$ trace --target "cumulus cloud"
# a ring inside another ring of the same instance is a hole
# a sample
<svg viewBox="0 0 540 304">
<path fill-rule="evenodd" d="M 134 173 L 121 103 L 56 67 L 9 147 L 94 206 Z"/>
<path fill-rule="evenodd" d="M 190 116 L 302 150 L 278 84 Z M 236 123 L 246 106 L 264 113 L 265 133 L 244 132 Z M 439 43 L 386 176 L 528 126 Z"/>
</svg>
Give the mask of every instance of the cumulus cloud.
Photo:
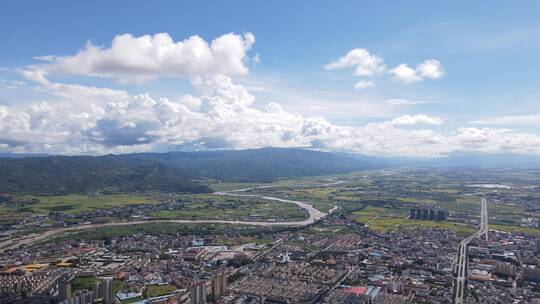
<svg viewBox="0 0 540 304">
<path fill-rule="evenodd" d="M 421 114 L 400 116 L 386 121 L 357 126 L 344 126 L 335 124 L 321 117 L 304 117 L 287 111 L 277 103 L 270 103 L 260 109 L 255 106 L 255 97 L 243 86 L 234 82 L 228 76 L 216 75 L 193 79 L 197 94 L 174 99 L 154 97 L 148 94 L 115 98 L 105 103 L 90 98 L 82 102 L 78 99 L 61 97 L 56 101 L 34 103 L 27 106 L 0 106 L 0 150 L 8 152 L 39 152 L 69 154 L 94 154 L 187 149 L 235 149 L 269 147 L 302 147 L 336 151 L 345 151 L 381 155 L 434 156 L 466 151 L 537 153 L 540 149 L 540 135 L 516 132 L 512 130 L 468 127 L 459 128 L 448 134 L 439 133 L 426 127 L 443 123 L 441 118 Z M 52 82 L 43 74 L 31 73 L 40 86 L 45 88 Z M 61 88 L 70 85 L 58 83 Z"/>
<path fill-rule="evenodd" d="M 345 55 L 338 59 L 324 66 L 324 70 L 349 69 L 354 69 L 354 75 L 361 77 L 374 77 L 381 74 L 386 70 L 386 66 L 382 57 L 372 54 L 367 50 L 362 48 L 358 48 L 350 51 Z M 355 89 L 360 90 L 373 86 L 375 83 L 370 80 L 360 80 L 354 85 Z"/>
<path fill-rule="evenodd" d="M 384 72 L 386 68 L 383 58 L 377 55 L 370 54 L 368 50 L 362 48 L 358 48 L 350 51 L 344 56 L 324 66 L 325 70 L 330 70 L 350 68 L 354 69 L 354 74 L 361 77 L 364 76 L 371 77 L 375 76 Z"/>
<path fill-rule="evenodd" d="M 355 76 L 366 78 L 372 78 L 381 75 L 387 71 L 387 66 L 384 60 L 381 56 L 372 54 L 367 50 L 362 48 L 357 48 L 350 51 L 345 55 L 336 60 L 331 62 L 324 66 L 324 70 L 349 69 L 353 69 Z M 439 79 L 445 74 L 444 70 L 440 62 L 434 59 L 429 59 L 419 64 L 416 68 L 411 68 L 408 64 L 403 63 L 388 71 L 388 74 L 392 75 L 394 79 L 404 83 L 412 83 L 426 79 Z M 373 81 L 364 79 L 355 84 L 355 89 L 363 89 L 374 85 Z"/>
<path fill-rule="evenodd" d="M 416 68 L 412 68 L 408 65 L 404 63 L 400 64 L 394 68 L 389 70 L 388 73 L 392 75 L 395 80 L 405 83 L 411 83 L 421 81 L 427 78 L 430 79 L 438 79 L 442 77 L 445 73 L 443 68 L 439 61 L 433 59 L 429 59 L 419 64 Z"/>
<path fill-rule="evenodd" d="M 394 79 L 401 81 L 405 83 L 409 83 L 416 82 L 422 80 L 422 79 L 418 74 L 415 69 L 414 69 L 410 67 L 406 64 L 401 64 L 396 67 L 390 70 L 389 69 L 389 74 L 393 75 Z"/>
<path fill-rule="evenodd" d="M 416 125 L 420 124 L 431 125 L 439 125 L 443 124 L 443 120 L 441 118 L 434 116 L 430 116 L 422 114 L 418 114 L 416 115 L 404 115 L 393 119 L 391 122 L 394 125 Z"/>
<path fill-rule="evenodd" d="M 433 59 L 429 59 L 418 65 L 417 70 L 418 74 L 422 77 L 433 79 L 437 79 L 441 78 L 444 74 L 445 73 L 443 68 L 441 64 L 438 60 Z"/>
<path fill-rule="evenodd" d="M 76 75 L 107 77 L 114 77 L 124 81 L 143 81 L 161 76 L 176 76 L 191 77 L 217 74 L 236 75 L 241 75 L 249 73 L 246 64 L 248 51 L 256 41 L 253 34 L 248 32 L 242 35 L 230 33 L 216 38 L 209 43 L 200 37 L 195 35 L 181 41 L 175 41 L 168 33 L 161 33 L 136 37 L 128 33 L 114 37 L 110 47 L 96 46 L 89 42 L 84 49 L 71 56 L 42 56 L 36 58 L 46 62 L 39 68 L 45 71 Z"/>
</svg>

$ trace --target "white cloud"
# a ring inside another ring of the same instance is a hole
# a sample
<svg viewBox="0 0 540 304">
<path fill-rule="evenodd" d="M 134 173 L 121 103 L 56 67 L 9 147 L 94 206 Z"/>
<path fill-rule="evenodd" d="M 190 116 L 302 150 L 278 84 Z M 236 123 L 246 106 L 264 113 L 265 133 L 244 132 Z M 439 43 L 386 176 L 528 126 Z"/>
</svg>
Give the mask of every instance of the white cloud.
<svg viewBox="0 0 540 304">
<path fill-rule="evenodd" d="M 78 100 L 82 106 L 89 102 L 104 104 L 108 102 L 125 100 L 130 97 L 125 91 L 106 88 L 101 88 L 90 86 L 85 86 L 77 84 L 67 84 L 49 81 L 47 77 L 48 73 L 42 70 L 37 69 L 21 70 L 21 74 L 27 79 L 38 84 L 37 89 L 46 93 L 67 99 Z"/>
<path fill-rule="evenodd" d="M 357 89 L 359 90 L 373 86 L 374 86 L 374 82 L 373 81 L 365 80 L 359 80 L 355 85 L 355 89 Z"/>
<path fill-rule="evenodd" d="M 193 96 L 189 94 L 177 98 L 176 102 L 183 105 L 184 105 L 193 111 L 197 111 L 201 109 L 200 108 L 202 103 L 201 99 Z"/>
<path fill-rule="evenodd" d="M 265 108 L 267 113 L 279 113 L 283 111 L 283 109 L 281 105 L 277 103 L 272 102 L 272 103 L 267 104 Z"/>
<path fill-rule="evenodd" d="M 388 105 L 392 106 L 411 105 L 425 104 L 429 103 L 428 101 L 414 100 L 403 98 L 397 98 L 393 99 L 390 99 L 384 102 Z"/>
<path fill-rule="evenodd" d="M 433 116 L 430 116 L 422 114 L 418 114 L 416 115 L 405 115 L 395 118 L 390 122 L 394 125 L 416 125 L 420 124 L 431 125 L 439 125 L 443 124 L 443 120 L 441 118 Z"/>
<path fill-rule="evenodd" d="M 441 78 L 444 74 L 445 73 L 443 68 L 439 61 L 434 59 L 429 59 L 418 65 L 417 70 L 418 74 L 422 77 L 433 79 L 437 79 Z"/>
<path fill-rule="evenodd" d="M 506 129 L 478 128 L 463 127 L 458 129 L 452 134 L 450 144 L 463 151 L 494 152 L 507 152 L 533 154 L 539 154 L 540 148 L 540 136 L 536 134 L 515 132 L 514 130 Z"/>
<path fill-rule="evenodd" d="M 439 61 L 434 59 L 430 59 L 425 61 L 420 64 L 414 69 L 410 67 L 404 63 L 400 64 L 396 67 L 387 72 L 392 75 L 395 80 L 405 83 L 411 83 L 421 81 L 426 78 L 433 79 L 438 79 L 442 77 L 445 73 L 443 68 Z"/>
<path fill-rule="evenodd" d="M 325 70 L 331 70 L 349 68 L 354 68 L 354 74 L 361 77 L 365 76 L 367 77 L 371 77 L 375 76 L 384 72 L 386 68 L 383 58 L 377 55 L 370 54 L 368 50 L 362 48 L 358 48 L 350 51 L 344 56 L 324 66 Z"/>
<path fill-rule="evenodd" d="M 152 97 L 148 94 L 112 99 L 106 103 L 93 98 L 93 93 L 77 98 L 77 94 L 56 94 L 58 101 L 38 102 L 25 106 L 0 106 L 0 150 L 8 152 L 31 152 L 73 154 L 95 154 L 188 149 L 235 149 L 269 147 L 308 147 L 322 150 L 345 151 L 379 155 L 434 156 L 466 151 L 531 153 L 540 154 L 540 135 L 504 129 L 480 128 L 459 128 L 448 134 L 437 132 L 427 127 L 444 123 L 441 118 L 422 114 L 401 116 L 386 121 L 355 126 L 344 126 L 333 123 L 321 117 L 306 117 L 289 112 L 277 103 L 269 103 L 261 109 L 256 108 L 255 97 L 242 85 L 235 83 L 228 76 L 217 75 L 193 79 L 193 84 L 198 93 L 173 99 Z M 44 73 L 28 73 L 28 79 L 36 79 L 41 90 L 49 90 L 49 84 L 69 92 L 75 85 L 50 82 Z M 94 90 L 107 90 L 101 87 Z"/>
<path fill-rule="evenodd" d="M 416 82 L 422 80 L 422 79 L 417 73 L 415 69 L 411 68 L 406 64 L 401 64 L 396 67 L 388 71 L 389 74 L 393 75 L 394 79 L 401 81 L 405 83 L 409 83 Z"/>
<path fill-rule="evenodd" d="M 47 72 L 44 71 L 39 69 L 27 69 L 29 70 L 24 70 L 21 72 L 24 77 L 29 80 L 37 83 L 41 85 L 47 85 L 51 82 L 46 78 Z"/>
<path fill-rule="evenodd" d="M 177 76 L 190 77 L 217 74 L 236 75 L 248 74 L 248 69 L 245 64 L 247 51 L 251 48 L 255 41 L 254 35 L 250 33 L 239 35 L 231 33 L 220 36 L 209 43 L 198 36 L 192 36 L 182 41 L 175 42 L 169 34 L 165 33 L 135 37 L 130 34 L 119 35 L 114 38 L 109 48 L 101 47 L 88 43 L 83 50 L 72 56 L 47 56 L 37 57 L 47 62 L 39 68 L 51 72 L 78 75 L 106 77 L 114 77 L 124 81 L 143 81 L 161 76 Z"/>
<path fill-rule="evenodd" d="M 336 60 L 331 62 L 324 66 L 324 70 L 347 69 L 354 69 L 354 75 L 361 77 L 366 77 L 371 78 L 383 74 L 387 69 L 384 59 L 380 56 L 371 54 L 368 50 L 361 48 L 357 48 L 350 51 L 345 55 Z M 427 78 L 432 79 L 439 79 L 445 74 L 444 70 L 440 62 L 434 59 L 429 59 L 419 64 L 416 68 L 411 68 L 408 64 L 403 63 L 388 71 L 388 74 L 392 75 L 393 79 L 405 83 L 411 83 L 421 81 Z M 374 85 L 374 81 L 361 80 L 355 84 L 355 89 L 362 89 Z"/>
<path fill-rule="evenodd" d="M 505 125 L 513 125 L 536 126 L 540 126 L 540 115 L 536 114 L 526 115 L 504 116 L 494 117 L 479 120 L 472 121 L 469 123 L 478 124 Z"/>
<path fill-rule="evenodd" d="M 0 88 L 9 89 L 15 89 L 20 87 L 26 84 L 24 81 L 14 80 L 0 80 Z"/>
</svg>

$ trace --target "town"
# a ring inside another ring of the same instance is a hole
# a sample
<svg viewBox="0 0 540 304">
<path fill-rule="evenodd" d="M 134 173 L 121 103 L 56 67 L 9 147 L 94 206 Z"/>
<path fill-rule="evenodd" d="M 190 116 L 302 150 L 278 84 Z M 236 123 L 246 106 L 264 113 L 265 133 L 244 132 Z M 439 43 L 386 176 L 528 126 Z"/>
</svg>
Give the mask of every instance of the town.
<svg viewBox="0 0 540 304">
<path fill-rule="evenodd" d="M 353 192 L 358 196 L 355 203 L 334 201 L 339 208 L 326 207 L 327 213 L 304 225 L 282 225 L 271 218 L 266 218 L 267 225 L 250 225 L 249 220 L 265 221 L 260 218 L 244 218 L 247 222 L 235 224 L 227 222 L 190 222 L 178 223 L 147 219 L 135 225 L 107 226 L 99 221 L 88 229 L 81 230 L 64 227 L 62 232 L 34 242 L 27 235 L 17 247 L 8 241 L 0 254 L 0 290 L 2 303 L 56 303 L 71 304 L 104 303 L 408 303 L 456 303 L 456 280 L 459 269 L 457 262 L 459 243 L 480 228 L 483 222 L 480 200 L 470 203 L 474 211 L 468 212 L 455 208 L 444 210 L 449 204 L 413 205 L 390 199 L 380 201 L 386 190 L 407 193 L 411 185 L 389 181 L 395 188 L 383 190 L 385 183 Z M 522 225 L 509 232 L 497 219 L 497 208 L 501 208 L 518 188 L 486 191 L 486 184 L 461 188 L 463 197 L 476 193 L 474 197 L 485 197 L 490 227 L 481 237 L 471 239 L 466 248 L 466 283 L 463 303 L 535 303 L 540 297 L 540 239 L 527 222 L 515 222 Z M 268 200 L 272 195 L 286 197 L 292 201 L 327 192 L 334 198 L 357 188 L 359 181 L 367 179 L 365 172 L 359 175 L 299 180 L 281 184 L 243 190 L 234 195 L 248 195 L 254 201 L 260 195 Z M 142 210 L 160 208 L 185 208 L 188 203 L 163 194 L 163 203 L 128 207 Z M 389 178 L 387 171 L 370 174 L 370 179 Z M 521 189 L 532 195 L 539 189 L 526 187 Z M 394 222 L 389 230 L 383 225 L 389 218 Z M 320 198 L 314 206 L 332 202 Z M 222 191 L 215 194 L 226 200 L 226 193 Z M 523 207 L 533 203 L 522 198 Z M 400 196 L 410 202 L 411 194 Z M 401 179 L 401 173 L 395 172 L 394 179 Z M 85 221 L 91 220 L 90 213 L 85 213 Z M 92 224 L 79 223 L 74 228 Z M 512 198 L 510 205 L 519 202 Z"/>
</svg>

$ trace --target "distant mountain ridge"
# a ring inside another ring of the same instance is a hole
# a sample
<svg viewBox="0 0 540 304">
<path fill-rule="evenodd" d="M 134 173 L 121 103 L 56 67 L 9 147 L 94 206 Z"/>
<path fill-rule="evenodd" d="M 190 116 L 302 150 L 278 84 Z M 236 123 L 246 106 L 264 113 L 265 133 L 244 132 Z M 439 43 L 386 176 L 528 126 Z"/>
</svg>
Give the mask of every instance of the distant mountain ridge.
<svg viewBox="0 0 540 304">
<path fill-rule="evenodd" d="M 58 194 L 104 192 L 128 192 L 151 191 L 183 192 L 198 193 L 211 191 L 208 187 L 192 180 L 199 177 L 192 173 L 158 163 L 141 160 L 135 162 L 125 159 L 121 156 L 108 155 L 95 157 L 87 156 L 61 156 L 14 158 L 0 158 L 0 192 L 35 194 Z"/>
<path fill-rule="evenodd" d="M 0 158 L 0 192 L 11 192 L 35 194 L 61 194 L 66 193 L 155 191 L 179 192 L 210 192 L 209 188 L 198 180 L 211 179 L 232 182 L 270 182 L 276 179 L 344 173 L 362 169 L 375 168 L 372 164 L 346 156 L 342 156 L 329 153 L 298 149 L 283 149 L 269 148 L 265 149 L 225 151 L 191 152 L 147 153 L 97 156 L 48 156 L 17 158 Z"/>
<path fill-rule="evenodd" d="M 11 192 L 35 194 L 50 194 L 73 193 L 158 191 L 199 193 L 212 191 L 201 181 L 210 179 L 228 182 L 270 182 L 282 178 L 289 178 L 347 173 L 359 170 L 393 167 L 419 167 L 478 168 L 531 168 L 540 169 L 540 156 L 532 155 L 500 154 L 463 154 L 431 159 L 407 157 L 382 157 L 345 153 L 333 153 L 299 149 L 265 148 L 261 149 L 194 152 L 142 153 L 116 155 L 94 156 L 52 156 L 18 157 L 11 155 L 7 157 L 0 157 L 0 192 Z"/>
<path fill-rule="evenodd" d="M 280 178 L 287 178 L 346 173 L 358 170 L 380 167 L 364 159 L 357 159 L 348 155 L 342 155 L 331 153 L 299 149 L 265 148 L 263 149 L 237 150 L 190 152 L 146 153 L 124 155 L 128 158 L 150 160 L 190 171 L 196 172 L 201 176 L 213 179 L 232 182 L 270 182 Z"/>
</svg>

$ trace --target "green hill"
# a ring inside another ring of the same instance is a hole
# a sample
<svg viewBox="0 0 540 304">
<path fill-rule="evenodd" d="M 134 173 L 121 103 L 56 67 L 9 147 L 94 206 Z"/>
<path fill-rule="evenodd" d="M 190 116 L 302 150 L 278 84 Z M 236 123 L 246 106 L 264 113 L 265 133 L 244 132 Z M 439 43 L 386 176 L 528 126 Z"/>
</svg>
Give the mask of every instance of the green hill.
<svg viewBox="0 0 540 304">
<path fill-rule="evenodd" d="M 229 151 L 149 153 L 97 156 L 52 156 L 12 158 L 0 158 L 0 192 L 38 194 L 55 194 L 105 192 L 110 193 L 146 191 L 153 190 L 171 192 L 186 192 L 197 193 L 211 191 L 199 180 L 210 179 L 231 182 L 270 182 L 280 178 L 287 178 L 345 173 L 361 169 L 371 168 L 375 166 L 364 159 L 358 159 L 344 155 L 298 149 L 283 149 L 269 148 L 265 149 Z"/>
<path fill-rule="evenodd" d="M 183 192 L 198 193 L 211 191 L 206 186 L 194 181 L 196 177 L 191 172 L 187 172 L 177 168 L 168 166 L 160 163 L 142 160 L 135 161 L 118 156 L 110 155 L 101 157 L 78 156 L 61 156 L 0 159 L 0 192 L 10 192 L 34 194 L 57 194 L 103 192 L 133 192 L 154 190 L 172 192 Z"/>
</svg>

